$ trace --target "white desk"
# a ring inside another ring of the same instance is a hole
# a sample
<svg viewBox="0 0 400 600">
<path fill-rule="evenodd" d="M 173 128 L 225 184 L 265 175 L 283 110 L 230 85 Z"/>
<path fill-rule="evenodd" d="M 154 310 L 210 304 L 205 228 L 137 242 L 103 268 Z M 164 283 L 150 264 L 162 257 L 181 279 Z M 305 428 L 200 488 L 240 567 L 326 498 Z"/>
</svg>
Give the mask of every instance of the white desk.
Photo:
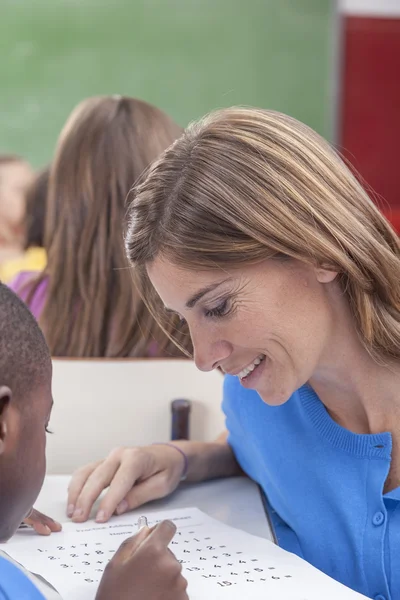
<svg viewBox="0 0 400 600">
<path fill-rule="evenodd" d="M 227 524 L 268 539 L 272 538 L 260 493 L 256 484 L 244 477 L 237 477 L 233 478 L 217 480 L 198 484 L 182 484 L 174 494 L 165 499 L 152 502 L 136 511 L 143 515 L 150 510 L 165 510 L 186 507 L 197 507 L 213 517 Z M 67 520 L 65 514 L 69 476 L 48 476 L 45 481 L 42 491 L 35 505 L 37 509 L 62 522 Z M 48 600 L 60 600 L 60 596 L 48 585 L 35 578 L 35 582 Z"/>
</svg>

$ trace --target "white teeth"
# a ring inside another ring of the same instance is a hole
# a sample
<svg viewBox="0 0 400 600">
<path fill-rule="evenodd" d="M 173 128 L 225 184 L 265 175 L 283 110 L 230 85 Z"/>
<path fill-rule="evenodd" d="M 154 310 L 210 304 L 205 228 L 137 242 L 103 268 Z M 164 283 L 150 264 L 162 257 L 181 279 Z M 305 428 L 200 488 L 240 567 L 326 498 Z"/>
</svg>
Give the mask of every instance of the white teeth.
<svg viewBox="0 0 400 600">
<path fill-rule="evenodd" d="M 242 379 L 252 372 L 262 361 L 265 357 L 263 354 L 261 354 L 248 366 L 239 373 L 238 376 L 241 380 Z"/>
</svg>

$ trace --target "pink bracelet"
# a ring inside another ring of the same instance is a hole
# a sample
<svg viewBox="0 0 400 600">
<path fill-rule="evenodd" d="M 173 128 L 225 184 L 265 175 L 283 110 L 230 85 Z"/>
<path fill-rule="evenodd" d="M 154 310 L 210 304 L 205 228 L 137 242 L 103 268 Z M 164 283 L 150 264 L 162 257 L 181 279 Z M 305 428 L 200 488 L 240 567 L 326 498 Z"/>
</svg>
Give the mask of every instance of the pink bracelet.
<svg viewBox="0 0 400 600">
<path fill-rule="evenodd" d="M 188 471 L 188 458 L 186 454 L 183 450 L 172 443 L 155 443 L 152 445 L 165 445 L 173 448 L 179 452 L 182 456 L 184 460 L 184 467 L 182 475 L 180 479 L 180 481 L 182 481 L 186 480 Z"/>
</svg>

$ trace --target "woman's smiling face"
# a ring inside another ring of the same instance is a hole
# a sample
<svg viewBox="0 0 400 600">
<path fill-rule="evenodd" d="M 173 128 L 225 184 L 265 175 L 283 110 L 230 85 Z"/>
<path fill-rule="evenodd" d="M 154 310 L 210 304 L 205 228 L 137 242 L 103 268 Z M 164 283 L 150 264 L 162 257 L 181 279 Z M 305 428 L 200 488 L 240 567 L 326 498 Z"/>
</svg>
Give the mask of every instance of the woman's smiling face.
<svg viewBox="0 0 400 600">
<path fill-rule="evenodd" d="M 148 276 L 166 308 L 176 313 L 187 322 L 194 349 L 194 360 L 200 370 L 207 371 L 220 367 L 224 372 L 239 376 L 241 382 L 244 387 L 256 390 L 267 404 L 279 405 L 287 401 L 295 390 L 308 381 L 317 367 L 323 353 L 327 346 L 334 320 L 326 284 L 335 284 L 336 273 L 308 265 L 295 260 L 270 259 L 257 264 L 210 271 L 191 271 L 177 266 L 163 257 L 157 257 L 147 268 Z"/>
</svg>

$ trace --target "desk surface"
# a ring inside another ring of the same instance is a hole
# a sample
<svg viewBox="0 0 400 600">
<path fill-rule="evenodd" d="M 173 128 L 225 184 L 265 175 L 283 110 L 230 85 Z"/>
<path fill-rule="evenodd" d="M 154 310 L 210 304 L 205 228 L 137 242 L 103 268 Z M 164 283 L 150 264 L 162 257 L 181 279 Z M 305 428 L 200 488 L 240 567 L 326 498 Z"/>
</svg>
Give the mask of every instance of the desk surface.
<svg viewBox="0 0 400 600">
<path fill-rule="evenodd" d="M 164 499 L 152 502 L 138 510 L 145 515 L 147 510 L 165 510 L 186 507 L 197 507 L 213 517 L 227 524 L 265 538 L 272 539 L 259 489 L 252 481 L 244 477 L 233 478 L 211 481 L 199 484 L 182 484 L 174 494 Z M 48 476 L 45 481 L 44 485 L 35 507 L 53 518 L 62 522 L 67 520 L 65 514 L 68 482 L 70 476 Z M 35 579 L 36 584 L 48 600 L 59 600 L 60 596 L 49 586 Z"/>
</svg>

